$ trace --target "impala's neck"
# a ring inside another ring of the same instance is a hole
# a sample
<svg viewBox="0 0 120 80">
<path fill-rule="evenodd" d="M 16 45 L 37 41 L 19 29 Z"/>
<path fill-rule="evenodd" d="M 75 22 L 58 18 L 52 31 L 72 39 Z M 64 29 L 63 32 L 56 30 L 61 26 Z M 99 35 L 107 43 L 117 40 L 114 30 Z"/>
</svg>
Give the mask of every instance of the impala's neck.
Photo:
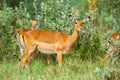
<svg viewBox="0 0 120 80">
<path fill-rule="evenodd" d="M 76 29 L 76 27 L 74 27 L 74 31 L 73 32 L 70 36 L 70 40 L 69 40 L 71 44 L 71 46 L 74 44 L 78 37 L 78 33 L 79 33 Z"/>
</svg>

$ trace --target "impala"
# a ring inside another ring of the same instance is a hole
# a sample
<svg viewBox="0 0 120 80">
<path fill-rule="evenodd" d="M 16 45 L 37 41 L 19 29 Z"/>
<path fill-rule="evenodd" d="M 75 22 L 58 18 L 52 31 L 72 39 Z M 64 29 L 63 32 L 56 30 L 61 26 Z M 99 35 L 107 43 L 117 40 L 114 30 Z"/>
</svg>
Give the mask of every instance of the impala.
<svg viewBox="0 0 120 80">
<path fill-rule="evenodd" d="M 23 49 L 24 48 L 22 52 L 23 52 L 23 56 L 21 58 L 20 65 L 23 66 L 24 66 L 25 63 L 27 59 L 31 56 L 33 51 L 37 48 L 40 52 L 47 54 L 57 54 L 58 62 L 60 67 L 62 64 L 62 54 L 66 54 L 70 49 L 77 39 L 78 37 L 79 32 L 82 30 L 82 24 L 87 22 L 88 20 L 89 22 L 90 17 L 88 17 L 82 20 L 75 20 L 71 15 L 70 18 L 73 22 L 77 23 L 76 24 L 74 28 L 73 33 L 70 35 L 60 32 L 55 32 L 44 30 L 32 30 L 25 32 L 20 32 L 18 36 L 20 39 L 19 44 L 24 44 L 24 45 Z"/>
<path fill-rule="evenodd" d="M 109 42 L 109 48 L 105 55 L 104 55 L 102 60 L 101 63 L 102 65 L 104 61 L 112 55 L 116 53 L 115 52 L 117 49 L 115 45 Z M 116 32 L 118 33 L 114 33 L 109 37 L 112 38 L 113 43 L 117 44 L 115 43 L 120 44 L 120 32 Z M 111 59 L 112 61 L 112 58 Z"/>
<path fill-rule="evenodd" d="M 20 33 L 22 32 L 26 33 L 28 31 L 37 29 L 36 28 L 36 24 L 38 23 L 34 20 L 30 19 L 31 24 L 31 28 L 30 29 L 24 28 L 21 27 L 20 29 L 19 27 Z M 17 36 L 17 37 L 19 44 L 21 56 L 22 58 L 25 47 L 24 42 L 23 44 L 22 39 L 21 41 L 19 35 L 18 37 L 19 33 Z M 37 55 L 38 51 L 36 49 L 32 54 L 27 60 L 28 63 L 29 61 L 29 64 L 36 55 Z M 50 55 L 48 55 L 47 58 L 47 63 L 50 64 Z M 43 62 L 44 57 L 43 53 L 42 55 L 41 53 L 41 59 Z"/>
</svg>

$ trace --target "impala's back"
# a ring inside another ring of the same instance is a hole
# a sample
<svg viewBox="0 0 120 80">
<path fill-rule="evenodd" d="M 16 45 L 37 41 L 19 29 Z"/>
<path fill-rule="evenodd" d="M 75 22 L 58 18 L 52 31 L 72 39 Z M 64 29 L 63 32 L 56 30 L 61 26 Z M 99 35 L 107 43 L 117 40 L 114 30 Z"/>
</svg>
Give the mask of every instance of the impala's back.
<svg viewBox="0 0 120 80">
<path fill-rule="evenodd" d="M 41 42 L 50 43 L 54 43 L 61 40 L 64 41 L 67 39 L 68 35 L 65 34 L 61 32 L 54 32 L 43 30 L 31 30 L 33 31 L 29 31 L 25 34 L 28 35 L 32 35 L 29 37 L 33 38 L 33 36 L 35 40 Z"/>
</svg>

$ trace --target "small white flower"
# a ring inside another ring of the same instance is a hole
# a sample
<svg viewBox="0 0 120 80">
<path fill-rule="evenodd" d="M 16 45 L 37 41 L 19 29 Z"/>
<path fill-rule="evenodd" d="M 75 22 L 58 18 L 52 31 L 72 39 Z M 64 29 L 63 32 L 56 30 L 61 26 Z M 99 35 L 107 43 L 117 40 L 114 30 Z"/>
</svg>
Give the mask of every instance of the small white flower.
<svg viewBox="0 0 120 80">
<path fill-rule="evenodd" d="M 97 66 L 95 69 L 95 72 L 101 72 L 101 71 Z"/>
</svg>

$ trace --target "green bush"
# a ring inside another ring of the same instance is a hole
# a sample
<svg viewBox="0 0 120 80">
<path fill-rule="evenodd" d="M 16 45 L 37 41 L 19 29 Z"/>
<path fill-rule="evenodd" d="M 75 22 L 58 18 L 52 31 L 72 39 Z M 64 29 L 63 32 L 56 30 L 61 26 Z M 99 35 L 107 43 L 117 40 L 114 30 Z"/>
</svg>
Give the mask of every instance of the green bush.
<svg viewBox="0 0 120 80">
<path fill-rule="evenodd" d="M 38 29 L 43 29 L 55 31 L 61 31 L 66 32 L 70 34 L 71 30 L 73 29 L 73 25 L 71 25 L 72 22 L 70 21 L 69 16 L 71 13 L 72 15 L 72 11 L 73 11 L 71 6 L 69 5 L 69 1 L 67 0 L 57 0 L 55 1 L 51 0 L 44 2 L 42 2 L 38 0 L 34 0 L 34 2 L 30 3 L 29 4 L 27 0 L 21 4 L 25 7 L 26 7 L 26 9 L 32 16 L 32 18 L 33 16 L 35 20 L 37 20 Z M 32 6 L 28 6 L 28 4 L 30 5 Z M 30 10 L 31 9 L 33 10 Z"/>
<path fill-rule="evenodd" d="M 91 22 L 88 23 L 84 25 L 85 27 L 84 26 L 84 30 L 81 34 L 80 32 L 79 38 L 76 44 L 74 49 L 76 50 L 76 54 L 79 54 L 82 59 L 86 60 L 91 59 L 92 60 L 97 59 L 97 57 L 101 55 L 100 52 L 101 54 L 100 50 L 101 52 L 100 46 L 101 48 L 101 43 L 99 35 L 96 29 L 96 28 L 91 27 Z"/>
<path fill-rule="evenodd" d="M 13 32 L 12 34 L 14 26 L 13 25 L 15 18 L 14 14 L 15 16 L 15 14 L 13 9 L 5 7 L 5 9 L 4 7 L 2 11 L 0 11 L 1 16 L 0 14 L 0 29 L 1 27 L 0 32 L 0 37 L 1 35 L 0 39 L 1 49 L 0 47 L 1 51 L 0 49 L 1 52 L 0 53 L 4 55 L 9 54 L 11 54 L 12 49 L 13 51 L 11 44 L 12 46 L 12 41 L 13 35 L 12 37 Z"/>
<path fill-rule="evenodd" d="M 113 33 L 120 32 L 120 26 L 118 25 L 120 25 L 119 21 L 120 23 L 120 18 L 119 13 L 120 15 L 119 6 L 120 1 L 118 0 L 117 1 L 111 0 L 102 0 L 104 1 L 99 0 L 98 13 L 99 11 L 99 20 L 100 26 L 99 24 L 100 28 L 102 37 L 101 40 L 102 38 L 101 44 L 102 42 L 101 49 L 102 49 L 104 53 L 102 53 L 103 55 L 107 52 L 105 51 L 108 51 L 108 41 L 111 40 L 110 35 Z M 113 54 L 114 59 L 117 57 L 119 57 L 120 50 L 119 52 L 119 45 L 115 54 L 118 54 L 118 55 L 114 57 L 114 56 Z M 103 31 L 105 32 L 102 32 Z"/>
<path fill-rule="evenodd" d="M 99 0 L 98 3 L 99 6 L 98 7 L 99 19 L 100 25 L 102 29 L 107 29 L 107 31 L 112 30 L 110 31 L 114 30 L 115 32 L 119 31 L 118 32 L 120 31 L 120 26 L 119 28 L 120 23 L 118 22 L 120 22 L 120 18 L 119 14 L 120 14 L 119 8 L 120 8 L 119 6 L 120 2 L 119 0 L 116 1 L 112 0 L 102 0 L 104 1 Z"/>
<path fill-rule="evenodd" d="M 7 59 L 11 58 L 10 59 L 16 55 L 19 55 L 17 54 L 19 50 L 18 45 L 18 44 L 16 37 L 16 32 L 17 34 L 16 29 L 17 28 L 22 26 L 26 27 L 30 27 L 30 22 L 28 20 L 27 13 L 25 13 L 25 11 L 20 8 L 18 9 L 17 7 L 15 10 L 9 7 L 7 7 L 5 6 L 0 12 L 0 29 L 1 27 L 0 32 L 0 54 L 2 57 L 0 58 L 6 57 Z M 21 15 L 22 14 L 24 15 Z"/>
</svg>

